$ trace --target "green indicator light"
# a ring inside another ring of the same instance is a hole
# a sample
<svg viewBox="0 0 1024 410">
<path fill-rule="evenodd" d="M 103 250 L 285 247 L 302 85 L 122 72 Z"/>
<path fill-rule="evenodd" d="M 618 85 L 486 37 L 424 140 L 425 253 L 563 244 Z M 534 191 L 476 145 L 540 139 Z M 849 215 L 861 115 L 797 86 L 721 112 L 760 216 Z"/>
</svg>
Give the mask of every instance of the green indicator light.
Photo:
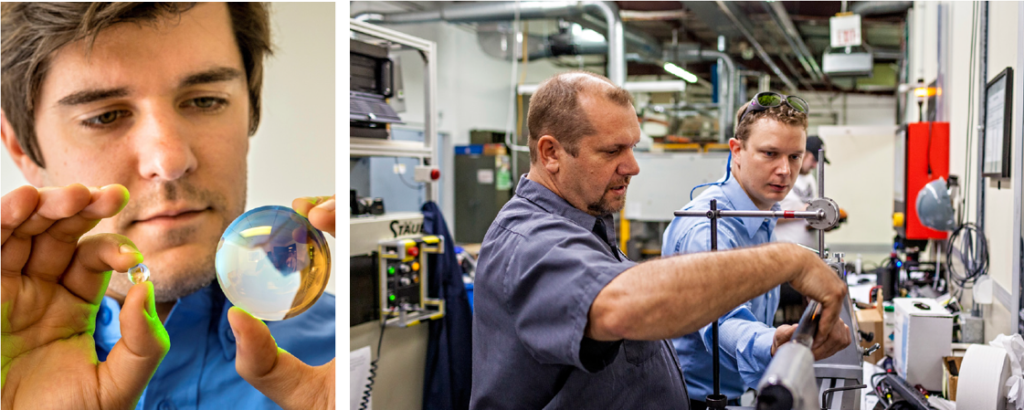
<svg viewBox="0 0 1024 410">
<path fill-rule="evenodd" d="M 395 273 L 395 269 L 394 266 L 390 266 L 389 268 L 388 266 L 388 273 L 392 275 Z"/>
<path fill-rule="evenodd" d="M 396 300 L 395 299 L 395 295 L 393 294 L 389 296 L 389 300 L 392 301 Z"/>
</svg>

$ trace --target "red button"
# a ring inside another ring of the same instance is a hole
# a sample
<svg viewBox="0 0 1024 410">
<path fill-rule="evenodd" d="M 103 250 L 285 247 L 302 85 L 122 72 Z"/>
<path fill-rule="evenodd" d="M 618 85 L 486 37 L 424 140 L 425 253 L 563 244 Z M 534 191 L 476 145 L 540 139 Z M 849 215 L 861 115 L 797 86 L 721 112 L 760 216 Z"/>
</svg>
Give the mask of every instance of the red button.
<svg viewBox="0 0 1024 410">
<path fill-rule="evenodd" d="M 440 176 L 440 171 L 437 169 L 432 169 L 430 175 L 432 180 L 438 180 Z"/>
<path fill-rule="evenodd" d="M 407 252 L 409 256 L 415 257 L 419 255 L 419 248 L 415 246 L 414 246 L 407 249 Z"/>
</svg>

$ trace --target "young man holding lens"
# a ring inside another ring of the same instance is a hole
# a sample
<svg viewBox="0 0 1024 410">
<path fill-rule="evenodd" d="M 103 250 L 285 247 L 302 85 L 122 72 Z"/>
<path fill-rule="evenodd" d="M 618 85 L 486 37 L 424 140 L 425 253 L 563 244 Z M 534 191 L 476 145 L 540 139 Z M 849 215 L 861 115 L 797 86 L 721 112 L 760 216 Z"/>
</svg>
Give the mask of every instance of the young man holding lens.
<svg viewBox="0 0 1024 410">
<path fill-rule="evenodd" d="M 796 180 L 805 152 L 808 105 L 802 98 L 769 92 L 758 94 L 737 113 L 738 118 L 735 135 L 729 142 L 731 159 L 724 181 L 712 185 L 681 209 L 686 210 L 708 210 L 712 199 L 716 199 L 719 210 L 753 211 L 781 210 L 778 203 L 787 195 Z M 779 297 L 779 287 L 746 302 L 719 319 L 720 369 L 721 392 L 735 405 L 747 388 L 755 388 L 777 347 L 789 340 L 795 330 L 794 326 L 772 327 Z M 685 375 L 692 409 L 706 408 L 705 397 L 714 393 L 711 324 L 696 332 L 674 339 L 673 343 Z M 750 247 L 774 241 L 775 220 L 770 218 L 741 218 L 731 217 L 718 220 L 718 250 Z M 662 256 L 710 251 L 710 221 L 706 218 L 676 217 L 664 233 Z M 849 331 L 845 325 L 835 326 L 826 343 L 816 343 L 813 349 L 816 358 L 828 357 L 850 344 Z"/>
</svg>

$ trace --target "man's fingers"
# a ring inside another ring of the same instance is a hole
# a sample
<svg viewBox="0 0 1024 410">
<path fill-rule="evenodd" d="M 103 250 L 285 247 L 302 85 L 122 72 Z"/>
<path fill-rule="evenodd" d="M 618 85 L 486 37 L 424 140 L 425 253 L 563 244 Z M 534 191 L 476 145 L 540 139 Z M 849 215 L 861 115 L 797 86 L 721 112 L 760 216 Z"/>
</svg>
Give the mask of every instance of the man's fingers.
<svg viewBox="0 0 1024 410">
<path fill-rule="evenodd" d="M 335 236 L 335 214 L 336 202 L 333 197 L 326 200 L 310 210 L 308 217 L 313 226 L 320 230 L 328 233 L 333 236 Z"/>
<path fill-rule="evenodd" d="M 50 228 L 56 221 L 67 218 L 77 214 L 90 204 L 93 195 L 90 189 L 80 184 L 72 184 L 65 187 L 39 189 L 39 199 L 34 213 L 14 230 L 13 235 L 20 238 L 28 238 L 39 234 Z"/>
<path fill-rule="evenodd" d="M 333 362 L 316 368 L 306 365 L 289 353 L 278 348 L 269 330 L 264 323 L 237 307 L 229 309 L 228 318 L 236 339 L 236 369 L 240 376 L 273 401 L 285 409 L 318 409 L 334 408 L 334 375 Z"/>
<path fill-rule="evenodd" d="M 125 187 L 116 184 L 100 188 L 90 188 L 90 203 L 76 214 L 55 222 L 46 232 L 56 240 L 67 242 L 73 242 L 97 225 L 101 219 L 114 216 L 128 203 L 129 195 Z"/>
<path fill-rule="evenodd" d="M 844 349 L 851 343 L 849 327 L 841 321 L 834 326 L 832 332 L 827 339 L 820 342 L 816 339 L 812 351 L 816 360 L 827 358 Z"/>
<path fill-rule="evenodd" d="M 297 198 L 293 200 L 292 207 L 301 215 L 307 217 L 312 225 L 316 228 L 335 236 L 335 211 L 336 205 L 335 196 L 322 196 L 320 197 L 309 197 Z"/>
<path fill-rule="evenodd" d="M 96 304 L 101 300 L 105 291 L 109 277 L 101 273 L 113 270 L 120 272 L 124 272 L 143 261 L 143 257 L 131 240 L 123 236 L 114 234 L 99 234 L 86 237 L 79 244 L 74 254 L 74 258 L 65 273 L 63 270 L 47 274 L 42 279 L 56 281 L 59 277 L 62 284 L 72 293 L 90 303 Z"/>
<path fill-rule="evenodd" d="M 99 365 L 101 408 L 134 408 L 146 386 L 170 347 L 169 337 L 156 312 L 153 286 L 151 282 L 143 282 L 132 287 L 127 294 L 120 316 L 122 338 L 112 349 L 105 362 Z"/>
<path fill-rule="evenodd" d="M 10 192 L 2 197 L 0 219 L 2 226 L 2 243 L 6 243 L 8 239 L 15 229 L 27 220 L 35 210 L 39 199 L 39 193 L 33 186 L 22 186 Z"/>
</svg>

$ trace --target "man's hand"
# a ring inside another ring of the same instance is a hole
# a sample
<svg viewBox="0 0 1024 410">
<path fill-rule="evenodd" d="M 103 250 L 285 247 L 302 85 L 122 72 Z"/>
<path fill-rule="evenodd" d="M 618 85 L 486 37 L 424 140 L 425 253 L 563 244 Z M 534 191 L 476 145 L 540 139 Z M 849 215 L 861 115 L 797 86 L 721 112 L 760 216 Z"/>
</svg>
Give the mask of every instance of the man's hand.
<svg viewBox="0 0 1024 410">
<path fill-rule="evenodd" d="M 794 246 L 801 258 L 803 268 L 790 283 L 793 288 L 802 294 L 821 303 L 822 310 L 817 333 L 814 337 L 813 351 L 827 352 L 839 346 L 836 352 L 850 343 L 849 331 L 842 332 L 841 329 L 847 327 L 840 318 L 843 302 L 847 292 L 847 286 L 829 266 L 819 259 L 817 255 Z"/>
<path fill-rule="evenodd" d="M 152 284 L 146 283 L 132 287 L 126 297 L 120 316 L 122 339 L 114 346 L 105 363 L 98 363 L 93 336 L 96 315 L 108 283 L 111 270 L 126 271 L 144 259 L 131 241 L 121 235 L 103 234 L 79 239 L 102 219 L 116 215 L 128 202 L 128 191 L 120 184 L 93 189 L 76 183 L 66 187 L 37 189 L 26 185 L 2 197 L 2 409 L 132 409 L 169 348 L 169 338 L 156 313 Z"/>
<path fill-rule="evenodd" d="M 336 223 L 335 216 L 335 206 L 336 208 L 335 196 L 324 196 L 320 197 L 307 197 L 294 199 L 292 205 L 293 209 L 301 215 L 307 217 L 312 225 L 316 228 L 335 236 L 335 227 Z"/>
<path fill-rule="evenodd" d="M 236 369 L 240 376 L 269 398 L 286 410 L 331 409 L 335 408 L 335 358 L 323 366 L 313 367 L 305 364 L 285 350 L 278 348 L 269 330 L 265 324 L 238 307 L 230 307 L 228 318 L 236 339 Z"/>
<path fill-rule="evenodd" d="M 829 338 L 825 341 L 819 344 L 816 338 L 812 351 L 815 360 L 819 360 L 830 357 L 848 346 L 850 342 L 850 332 L 848 326 L 840 320 L 839 324 L 833 327 Z M 776 329 L 770 355 L 774 356 L 778 347 L 785 343 L 790 341 L 797 328 L 795 325 L 782 325 Z"/>
<path fill-rule="evenodd" d="M 790 341 L 798 326 L 792 325 L 782 325 L 777 328 L 774 334 L 773 343 L 771 349 L 771 356 L 774 357 L 778 348 L 782 345 Z"/>
<path fill-rule="evenodd" d="M 228 318 L 236 339 L 236 369 L 240 376 L 269 398 L 286 410 L 299 409 L 333 409 L 335 405 L 335 359 L 322 366 L 314 367 L 305 364 L 285 350 L 278 348 L 267 326 L 238 307 L 229 309 Z M 306 216 L 314 227 L 335 236 L 335 200 L 332 196 L 299 198 L 293 201 L 292 206 L 300 215 Z"/>
</svg>

